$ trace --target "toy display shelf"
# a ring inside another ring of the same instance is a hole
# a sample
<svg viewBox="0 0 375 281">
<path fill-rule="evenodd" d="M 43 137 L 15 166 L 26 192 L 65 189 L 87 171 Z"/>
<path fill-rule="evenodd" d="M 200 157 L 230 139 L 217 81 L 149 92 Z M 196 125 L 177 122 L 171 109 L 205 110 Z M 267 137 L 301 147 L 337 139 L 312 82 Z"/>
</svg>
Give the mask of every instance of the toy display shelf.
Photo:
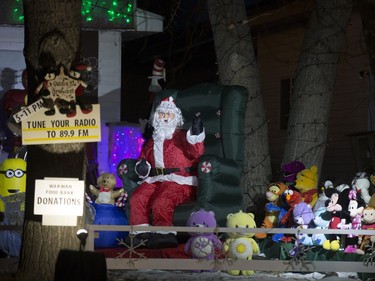
<svg viewBox="0 0 375 281">
<path fill-rule="evenodd" d="M 219 235 L 231 232 L 244 233 L 263 233 L 274 234 L 278 233 L 296 235 L 297 231 L 308 234 L 335 234 L 345 236 L 349 234 L 366 235 L 375 235 L 374 230 L 337 230 L 329 229 L 323 230 L 317 229 L 267 228 L 251 228 L 245 229 L 220 227 L 214 228 L 181 227 L 131 226 L 96 225 L 90 225 L 88 231 L 88 238 L 86 246 L 86 250 L 93 251 L 101 251 L 106 255 L 107 269 L 133 269 L 178 270 L 246 270 L 284 272 L 354 272 L 375 275 L 375 254 L 367 255 L 347 254 L 342 251 L 329 251 L 325 250 L 320 246 L 310 248 L 302 258 L 283 255 L 267 255 L 263 256 L 253 255 L 253 260 L 232 260 L 227 258 L 222 254 L 218 254 L 214 260 L 193 259 L 183 254 L 183 245 L 172 249 L 144 249 L 138 248 L 130 249 L 122 244 L 118 247 L 111 250 L 105 249 L 94 249 L 94 245 L 95 233 L 99 231 L 149 231 L 153 232 L 158 231 L 172 231 L 190 233 L 214 233 Z M 279 249 L 285 247 L 282 242 L 267 245 L 271 240 L 264 239 L 259 244 L 261 252 L 268 252 L 273 247 Z M 289 243 L 289 250 L 295 244 Z"/>
</svg>

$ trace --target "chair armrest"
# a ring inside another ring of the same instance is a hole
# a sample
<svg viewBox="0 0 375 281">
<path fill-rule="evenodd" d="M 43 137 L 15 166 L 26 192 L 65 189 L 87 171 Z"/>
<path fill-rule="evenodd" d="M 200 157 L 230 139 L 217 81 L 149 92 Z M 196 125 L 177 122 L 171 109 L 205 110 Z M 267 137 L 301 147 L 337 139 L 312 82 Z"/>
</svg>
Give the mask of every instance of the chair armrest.
<svg viewBox="0 0 375 281">
<path fill-rule="evenodd" d="M 138 159 L 134 159 L 128 158 L 120 161 L 118 165 L 116 170 L 117 172 L 117 176 L 121 179 L 124 190 L 128 193 L 129 197 L 135 189 L 139 184 L 137 183 L 141 180 L 140 179 L 136 173 L 135 170 L 135 165 Z"/>
<path fill-rule="evenodd" d="M 242 198 L 241 177 L 242 169 L 236 161 L 222 158 L 212 155 L 206 155 L 202 157 L 198 166 L 198 177 L 199 179 L 197 195 L 197 205 L 201 208 L 214 211 L 218 222 L 221 225 L 225 225 L 227 215 L 233 212 L 237 212 L 243 208 L 242 203 Z"/>
</svg>

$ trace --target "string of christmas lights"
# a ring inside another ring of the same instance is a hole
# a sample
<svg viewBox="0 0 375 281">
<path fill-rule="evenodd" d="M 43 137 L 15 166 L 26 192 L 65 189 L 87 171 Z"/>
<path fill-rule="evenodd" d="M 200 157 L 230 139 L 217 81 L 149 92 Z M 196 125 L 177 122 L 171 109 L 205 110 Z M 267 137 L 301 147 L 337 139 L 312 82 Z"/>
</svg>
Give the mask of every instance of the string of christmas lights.
<svg viewBox="0 0 375 281">
<path fill-rule="evenodd" d="M 121 1 L 115 0 L 110 1 L 98 0 L 83 0 L 82 5 L 81 14 L 84 21 L 88 23 L 97 20 L 106 19 L 107 22 L 111 23 L 115 23 L 125 25 L 129 25 L 133 23 L 134 11 L 134 0 Z M 23 5 L 22 0 L 14 0 L 14 5 L 11 9 L 12 13 L 11 20 L 18 24 L 22 24 L 24 20 L 23 9 Z"/>
</svg>

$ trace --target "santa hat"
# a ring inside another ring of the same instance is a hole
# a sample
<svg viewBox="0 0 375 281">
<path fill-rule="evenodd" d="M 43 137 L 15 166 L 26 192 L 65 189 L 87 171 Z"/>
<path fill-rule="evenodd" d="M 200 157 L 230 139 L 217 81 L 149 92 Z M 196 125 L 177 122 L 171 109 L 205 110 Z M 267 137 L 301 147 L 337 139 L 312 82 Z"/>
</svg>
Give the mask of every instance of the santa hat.
<svg viewBox="0 0 375 281">
<path fill-rule="evenodd" d="M 157 110 L 169 110 L 167 111 L 174 110 L 174 112 L 177 108 L 175 103 L 173 97 L 169 97 L 164 99 L 163 99 L 157 108 Z"/>
<path fill-rule="evenodd" d="M 92 66 L 83 64 L 78 64 L 74 66 L 73 66 L 69 73 L 72 77 L 77 78 L 79 78 L 84 71 L 86 71 L 90 72 L 92 70 Z"/>
<path fill-rule="evenodd" d="M 147 78 L 154 79 L 161 79 L 165 80 L 166 78 L 165 66 L 165 62 L 162 59 L 158 58 L 154 60 L 152 75 Z"/>
</svg>

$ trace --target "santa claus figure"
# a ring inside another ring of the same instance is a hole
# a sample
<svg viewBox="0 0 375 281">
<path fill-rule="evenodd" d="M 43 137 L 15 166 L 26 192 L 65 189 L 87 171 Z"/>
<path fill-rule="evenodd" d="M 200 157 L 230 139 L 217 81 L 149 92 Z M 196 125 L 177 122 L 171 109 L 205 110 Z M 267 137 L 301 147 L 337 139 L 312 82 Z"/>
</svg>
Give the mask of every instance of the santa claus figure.
<svg viewBox="0 0 375 281">
<path fill-rule="evenodd" d="M 154 129 L 152 138 L 145 143 L 135 168 L 137 174 L 143 179 L 143 183 L 135 190 L 130 199 L 130 225 L 139 225 L 171 226 L 175 207 L 185 202 L 196 199 L 197 173 L 197 167 L 200 156 L 204 153 L 204 144 L 205 134 L 202 121 L 198 114 L 193 118 L 192 125 L 188 131 L 182 129 L 183 119 L 180 109 L 175 105 L 173 98 L 169 97 L 161 102 L 154 112 L 152 123 Z M 170 232 L 166 233 L 134 232 L 135 236 L 131 238 L 133 245 L 140 244 L 142 240 L 146 242 L 146 248 L 159 248 L 178 247 L 176 233 Z M 150 222 L 150 213 L 152 218 Z"/>
</svg>

